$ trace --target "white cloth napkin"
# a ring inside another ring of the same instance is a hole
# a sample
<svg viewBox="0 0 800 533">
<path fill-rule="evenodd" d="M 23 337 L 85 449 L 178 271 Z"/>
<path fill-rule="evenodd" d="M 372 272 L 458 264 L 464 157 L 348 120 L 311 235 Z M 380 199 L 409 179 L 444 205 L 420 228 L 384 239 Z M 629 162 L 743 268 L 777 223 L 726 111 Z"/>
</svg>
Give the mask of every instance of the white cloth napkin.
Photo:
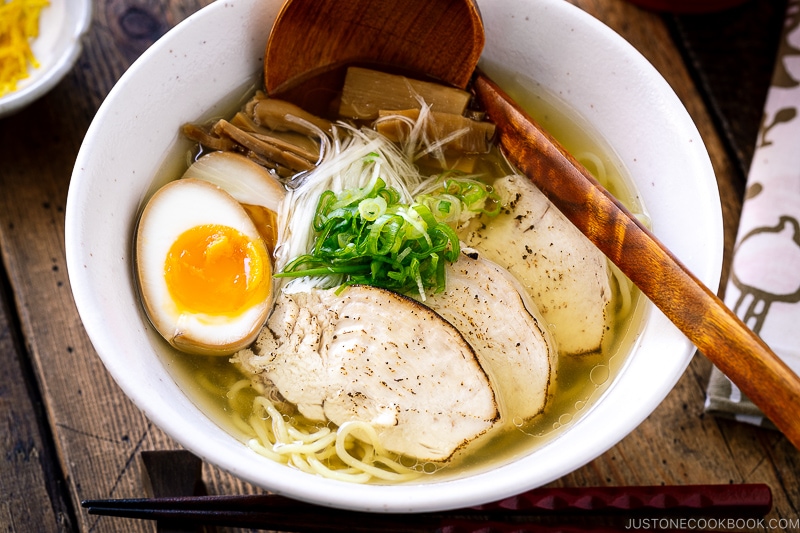
<svg viewBox="0 0 800 533">
<path fill-rule="evenodd" d="M 767 96 L 754 155 L 748 175 L 746 192 L 729 279 L 725 290 L 725 303 L 796 373 L 800 374 L 800 0 L 789 0 L 787 8 L 786 20 L 772 81 Z M 755 405 L 715 367 L 710 377 L 705 408 L 707 412 L 759 425 L 772 426 Z"/>
</svg>

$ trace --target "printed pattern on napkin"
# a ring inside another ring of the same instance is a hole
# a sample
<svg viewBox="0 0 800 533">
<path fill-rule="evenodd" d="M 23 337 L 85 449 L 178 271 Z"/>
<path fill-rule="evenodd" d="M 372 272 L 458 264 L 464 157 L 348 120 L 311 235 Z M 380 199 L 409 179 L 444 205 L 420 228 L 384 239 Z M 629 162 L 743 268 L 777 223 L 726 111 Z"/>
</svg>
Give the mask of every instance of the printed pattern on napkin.
<svg viewBox="0 0 800 533">
<path fill-rule="evenodd" d="M 731 268 L 731 274 L 726 286 L 725 303 L 796 373 L 800 374 L 800 0 L 789 0 L 787 7 L 786 19 L 772 80 L 766 99 L 762 121 L 747 181 L 747 188 Z M 772 426 L 755 405 L 726 377 L 715 366 L 710 377 L 705 408 L 710 413 L 757 425 Z"/>
</svg>

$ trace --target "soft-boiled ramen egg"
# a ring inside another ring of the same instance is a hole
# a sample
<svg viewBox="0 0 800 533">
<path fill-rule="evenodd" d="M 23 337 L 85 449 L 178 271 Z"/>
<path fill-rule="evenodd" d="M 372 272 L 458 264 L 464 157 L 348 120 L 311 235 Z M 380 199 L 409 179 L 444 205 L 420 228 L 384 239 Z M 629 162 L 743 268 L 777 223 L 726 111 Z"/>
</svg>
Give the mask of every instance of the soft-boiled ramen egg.
<svg viewBox="0 0 800 533">
<path fill-rule="evenodd" d="M 265 168 L 244 156 L 234 152 L 213 151 L 206 154 L 195 161 L 184 173 L 183 178 L 192 178 L 210 182 L 222 188 L 237 200 L 245 209 L 256 225 L 271 252 L 277 239 L 277 215 L 286 192 L 283 186 Z"/>
<path fill-rule="evenodd" d="M 270 302 L 272 266 L 267 246 L 252 220 L 239 202 L 221 188 L 207 181 L 189 178 L 171 182 L 157 191 L 147 204 L 141 216 L 136 236 L 137 274 L 144 307 L 153 325 L 168 342 L 180 350 L 191 353 L 218 355 L 230 354 L 253 342 L 266 319 Z"/>
</svg>

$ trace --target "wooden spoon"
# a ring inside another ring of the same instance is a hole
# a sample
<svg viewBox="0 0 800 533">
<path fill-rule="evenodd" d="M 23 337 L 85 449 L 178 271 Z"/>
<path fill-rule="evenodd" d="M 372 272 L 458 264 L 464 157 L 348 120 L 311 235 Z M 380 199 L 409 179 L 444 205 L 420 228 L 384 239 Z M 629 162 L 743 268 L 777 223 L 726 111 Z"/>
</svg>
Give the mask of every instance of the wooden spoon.
<svg viewBox="0 0 800 533">
<path fill-rule="evenodd" d="M 325 72 L 341 76 L 337 69 L 354 64 L 377 67 L 407 73 L 423 74 L 448 84 L 464 88 L 470 80 L 485 43 L 482 20 L 475 3 L 463 0 L 286 0 L 278 14 L 266 48 L 264 77 L 266 92 L 271 95 L 284 94 Z M 328 79 L 324 83 L 339 83 L 334 87 L 342 87 L 337 79 Z M 463 35 L 465 39 L 448 39 L 454 35 Z"/>
<path fill-rule="evenodd" d="M 485 75 L 477 72 L 472 89 L 497 128 L 500 145 L 513 165 L 531 179 L 583 234 L 587 236 L 685 334 L 694 345 L 741 389 L 788 438 L 800 450 L 800 379 L 783 361 L 706 287 L 629 212 L 596 181 L 593 176 Z M 271 96 L 310 73 L 352 62 L 395 64 L 405 70 L 424 73 L 463 88 L 473 74 L 484 43 L 484 34 L 479 12 L 472 0 L 288 0 L 275 23 L 265 57 L 265 83 Z"/>
</svg>

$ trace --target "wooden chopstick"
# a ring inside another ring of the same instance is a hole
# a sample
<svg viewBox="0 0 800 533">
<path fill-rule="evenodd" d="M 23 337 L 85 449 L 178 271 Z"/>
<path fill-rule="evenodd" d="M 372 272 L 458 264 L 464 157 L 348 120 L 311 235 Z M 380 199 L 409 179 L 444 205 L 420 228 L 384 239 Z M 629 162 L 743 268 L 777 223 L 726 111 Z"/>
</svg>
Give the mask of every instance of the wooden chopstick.
<svg viewBox="0 0 800 533">
<path fill-rule="evenodd" d="M 726 485 L 707 485 L 628 487 L 546 488 L 536 489 L 492 503 L 449 511 L 426 513 L 369 513 L 328 508 L 275 495 L 196 496 L 130 499 L 86 500 L 81 504 L 90 514 L 154 520 L 177 523 L 193 523 L 234 527 L 249 527 L 258 526 L 299 532 L 308 531 L 381 531 L 386 533 L 427 531 L 467 532 L 472 531 L 524 531 L 522 518 L 549 514 L 616 514 L 662 516 L 666 515 L 745 518 L 762 517 L 770 511 L 772 504 L 771 490 L 765 484 L 730 484 Z M 536 531 L 542 531 L 543 525 L 536 523 Z"/>
</svg>

